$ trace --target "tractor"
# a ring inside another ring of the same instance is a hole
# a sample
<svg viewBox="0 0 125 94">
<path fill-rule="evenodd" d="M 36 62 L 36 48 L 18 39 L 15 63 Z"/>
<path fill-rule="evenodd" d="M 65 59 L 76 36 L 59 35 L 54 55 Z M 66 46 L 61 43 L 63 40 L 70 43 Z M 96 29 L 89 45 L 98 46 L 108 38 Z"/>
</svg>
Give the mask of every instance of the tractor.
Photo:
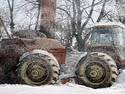
<svg viewBox="0 0 125 94">
<path fill-rule="evenodd" d="M 54 39 L 45 38 L 37 37 L 25 37 L 28 35 L 21 37 L 11 37 L 7 31 L 4 24 L 2 20 L 1 19 L 1 23 L 5 30 L 9 38 L 0 40 L 0 84 L 8 83 L 11 84 L 20 84 L 35 85 L 40 86 L 38 85 L 53 84 L 58 84 L 60 81 L 59 77 L 60 73 L 60 66 L 62 65 L 66 65 L 65 61 L 67 52 L 67 50 L 61 43 Z M 121 25 L 111 24 L 107 24 L 102 25 L 96 25 L 90 28 L 88 33 L 85 38 L 84 51 L 83 53 L 88 53 L 86 54 L 80 58 L 76 65 L 74 74 L 76 75 L 73 78 L 77 84 L 84 85 L 94 88 L 97 88 L 111 86 L 116 79 L 119 73 L 119 71 L 118 70 L 125 67 L 124 58 L 125 57 L 124 50 L 124 31 L 125 27 Z M 67 77 L 70 78 L 72 77 Z"/>
<path fill-rule="evenodd" d="M 85 36 L 84 51 L 84 52 L 88 52 L 86 56 L 81 58 L 76 66 L 76 83 L 94 88 L 101 88 L 111 86 L 116 80 L 120 69 L 124 69 L 125 67 L 125 26 L 119 23 L 99 23 L 87 29 L 89 33 Z"/>
</svg>

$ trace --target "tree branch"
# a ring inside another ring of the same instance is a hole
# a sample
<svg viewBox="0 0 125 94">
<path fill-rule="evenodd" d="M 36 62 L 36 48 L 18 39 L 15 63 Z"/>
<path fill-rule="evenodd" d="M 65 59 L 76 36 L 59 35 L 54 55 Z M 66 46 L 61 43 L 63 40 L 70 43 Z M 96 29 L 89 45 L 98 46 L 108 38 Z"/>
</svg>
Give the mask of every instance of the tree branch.
<svg viewBox="0 0 125 94">
<path fill-rule="evenodd" d="M 98 1 L 97 3 L 93 4 L 93 6 L 94 6 L 98 5 L 102 3 L 102 0 Z M 88 6 L 82 9 L 82 12 L 88 8 L 90 8 L 92 5 L 91 5 L 89 6 Z"/>
<path fill-rule="evenodd" d="M 67 14 L 68 16 L 68 17 L 72 18 L 72 17 L 69 12 L 65 9 L 58 7 L 56 8 L 60 10 L 61 10 Z"/>
<path fill-rule="evenodd" d="M 101 11 L 99 16 L 96 22 L 100 22 L 104 15 L 104 13 L 106 2 L 108 0 L 104 0 L 103 3 Z"/>
<path fill-rule="evenodd" d="M 87 24 L 91 18 L 94 8 L 94 6 L 95 0 L 93 0 L 91 7 L 91 9 L 86 20 L 83 24 L 82 27 L 82 31 L 84 28 Z"/>
<path fill-rule="evenodd" d="M 92 17 L 91 16 L 91 20 L 94 24 L 95 23 Z M 89 15 L 87 11 L 85 9 L 86 14 Z"/>
</svg>

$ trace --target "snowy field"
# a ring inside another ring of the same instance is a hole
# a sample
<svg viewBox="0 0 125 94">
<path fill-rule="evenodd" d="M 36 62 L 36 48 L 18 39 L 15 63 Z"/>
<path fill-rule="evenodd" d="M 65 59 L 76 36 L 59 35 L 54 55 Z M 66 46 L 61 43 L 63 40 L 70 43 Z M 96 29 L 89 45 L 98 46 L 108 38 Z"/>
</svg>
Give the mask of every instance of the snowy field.
<svg viewBox="0 0 125 94">
<path fill-rule="evenodd" d="M 35 86 L 19 85 L 0 85 L 0 94 L 125 94 L 125 70 L 123 70 L 119 76 L 116 82 L 112 87 L 100 89 L 94 89 L 79 85 L 75 85 L 75 84 L 68 83 L 64 85 L 54 85 L 50 86 L 52 85 L 39 86 Z"/>
</svg>

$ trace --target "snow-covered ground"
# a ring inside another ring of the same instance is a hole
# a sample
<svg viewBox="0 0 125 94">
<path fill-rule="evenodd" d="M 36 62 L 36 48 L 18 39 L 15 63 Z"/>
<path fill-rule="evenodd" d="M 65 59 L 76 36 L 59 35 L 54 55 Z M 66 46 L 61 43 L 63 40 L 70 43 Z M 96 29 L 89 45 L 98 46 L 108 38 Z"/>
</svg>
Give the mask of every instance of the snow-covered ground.
<svg viewBox="0 0 125 94">
<path fill-rule="evenodd" d="M 125 94 L 125 70 L 123 70 L 119 76 L 116 82 L 112 87 L 99 89 L 94 89 L 87 87 L 83 86 L 70 83 L 68 83 L 64 85 L 51 85 L 39 86 L 35 86 L 19 85 L 11 85 L 3 84 L 5 85 L 0 85 L 0 94 Z"/>
</svg>

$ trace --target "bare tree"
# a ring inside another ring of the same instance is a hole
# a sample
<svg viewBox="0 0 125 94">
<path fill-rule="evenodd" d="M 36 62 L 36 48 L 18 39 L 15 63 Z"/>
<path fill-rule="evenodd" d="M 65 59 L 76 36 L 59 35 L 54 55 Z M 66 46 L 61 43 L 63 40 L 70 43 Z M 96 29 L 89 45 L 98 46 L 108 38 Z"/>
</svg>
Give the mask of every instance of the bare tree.
<svg viewBox="0 0 125 94">
<path fill-rule="evenodd" d="M 10 30 L 12 31 L 12 34 L 15 28 L 15 30 L 22 29 L 28 29 L 30 27 L 31 29 L 35 29 L 36 30 L 38 25 L 40 22 L 40 0 L 6 0 L 4 1 L 0 1 L 5 5 L 1 6 L 0 7 L 0 15 L 2 16 L 3 20 L 7 26 L 7 27 L 10 26 Z"/>
<path fill-rule="evenodd" d="M 8 6 L 9 6 L 10 16 L 10 28 L 12 33 L 14 33 L 14 21 L 13 16 L 14 4 L 14 0 L 9 1 L 11 0 L 7 0 Z"/>
<path fill-rule="evenodd" d="M 0 6 L 0 15 L 2 18 L 4 22 L 7 26 L 7 27 L 10 26 L 10 14 L 5 8 L 1 8 Z"/>
<path fill-rule="evenodd" d="M 103 17 L 109 21 L 113 22 L 113 21 L 117 22 L 121 22 L 121 23 L 125 24 L 125 5 L 124 7 L 125 3 L 125 0 L 111 0 L 115 2 L 115 9 L 112 11 L 108 11 L 107 14 L 104 10 L 103 14 L 104 12 L 104 16 Z M 111 1 L 110 3 L 112 3 Z"/>
<path fill-rule="evenodd" d="M 36 31 L 40 22 L 40 18 L 41 10 L 41 0 L 24 0 L 26 1 L 31 4 L 32 4 L 32 6 L 30 10 L 29 11 L 33 10 L 35 8 L 37 10 L 36 21 L 35 29 Z"/>
<path fill-rule="evenodd" d="M 66 19 L 66 21 L 67 19 L 69 23 L 70 22 L 71 29 L 72 33 L 72 37 L 73 36 L 76 38 L 78 46 L 78 50 L 81 51 L 85 50 L 84 49 L 84 43 L 85 41 L 82 35 L 86 32 L 83 32 L 87 25 L 90 23 L 100 22 L 107 14 L 108 12 L 105 11 L 105 7 L 107 2 L 109 1 L 107 0 L 92 0 L 91 4 L 88 4 L 88 0 L 64 0 L 64 3 L 66 3 L 56 8 L 58 9 L 58 10 L 63 12 L 64 13 L 63 16 L 65 13 Z M 96 10 L 95 7 L 98 6 L 100 7 L 100 11 L 98 12 L 99 16 L 96 17 L 96 21 L 94 16 L 93 18 L 93 15 Z"/>
<path fill-rule="evenodd" d="M 117 15 L 118 20 L 122 23 L 125 24 L 125 1 L 123 0 L 116 0 L 116 6 L 118 14 Z"/>
<path fill-rule="evenodd" d="M 66 2 L 67 4 L 67 2 L 71 4 L 72 11 L 69 11 L 69 7 L 67 7 L 67 5 L 64 6 L 66 7 L 60 8 L 62 7 L 57 7 L 57 9 L 62 10 L 68 17 L 69 18 L 72 30 L 73 37 L 74 35 L 78 43 L 78 49 L 79 51 L 83 51 L 84 41 L 82 37 L 82 34 L 85 27 L 91 19 L 92 13 L 93 15 L 94 7 L 95 5 L 101 2 L 102 1 L 100 1 L 96 3 L 95 4 L 95 0 L 92 1 L 92 4 L 86 7 L 82 7 L 82 4 L 85 3 L 81 0 L 66 0 Z M 87 14 L 87 15 L 86 19 L 83 18 L 83 14 L 84 14 L 86 10 Z M 86 9 L 89 8 L 90 8 L 89 13 L 88 13 Z"/>
<path fill-rule="evenodd" d="M 96 22 L 100 22 L 101 20 L 105 15 L 103 14 L 105 14 L 105 10 L 106 2 L 108 0 L 103 0 L 103 4 L 101 10 L 99 17 L 98 17 Z"/>
<path fill-rule="evenodd" d="M 56 11 L 56 0 L 26 0 L 27 2 L 32 4 L 34 4 L 32 5 L 37 7 L 37 12 L 38 10 L 37 14 L 36 18 L 37 16 L 35 30 L 39 27 L 37 26 L 40 25 L 40 32 L 45 33 L 47 37 L 53 38 L 52 37 L 52 36 L 50 32 L 51 27 L 52 28 L 54 28 L 55 23 Z"/>
</svg>

